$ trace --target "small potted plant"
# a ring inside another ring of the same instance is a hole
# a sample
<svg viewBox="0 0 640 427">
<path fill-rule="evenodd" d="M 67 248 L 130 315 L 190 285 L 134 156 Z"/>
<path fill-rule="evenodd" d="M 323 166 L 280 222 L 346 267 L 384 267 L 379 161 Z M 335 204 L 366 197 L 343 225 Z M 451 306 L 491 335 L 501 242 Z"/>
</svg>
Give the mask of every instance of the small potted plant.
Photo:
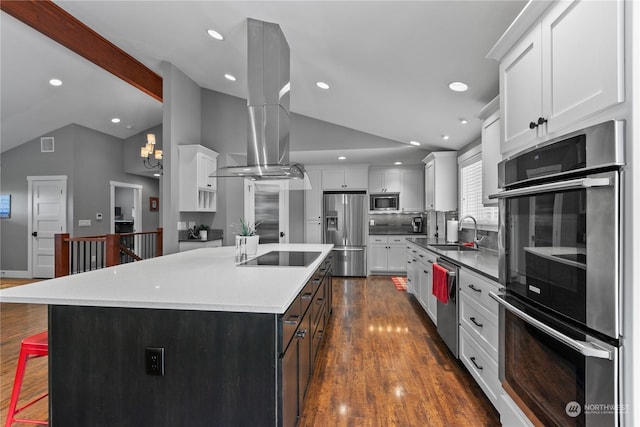
<svg viewBox="0 0 640 427">
<path fill-rule="evenodd" d="M 208 232 L 209 226 L 205 225 L 206 224 L 201 224 L 199 228 L 199 232 L 200 240 L 206 241 L 208 238 Z"/>
<path fill-rule="evenodd" d="M 236 248 L 239 248 L 244 245 L 246 255 L 256 255 L 259 242 L 259 235 L 256 234 L 256 227 L 260 224 L 258 223 L 252 224 L 247 222 L 242 218 L 240 218 L 240 224 L 238 232 L 236 236 Z"/>
</svg>

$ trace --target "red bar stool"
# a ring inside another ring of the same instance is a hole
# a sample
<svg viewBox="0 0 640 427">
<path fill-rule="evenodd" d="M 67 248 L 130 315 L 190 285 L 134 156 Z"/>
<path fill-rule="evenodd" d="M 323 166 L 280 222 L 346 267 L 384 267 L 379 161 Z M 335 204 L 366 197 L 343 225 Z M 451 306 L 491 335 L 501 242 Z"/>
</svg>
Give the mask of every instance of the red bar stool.
<svg viewBox="0 0 640 427">
<path fill-rule="evenodd" d="M 15 422 L 27 423 L 43 425 L 48 425 L 47 421 L 20 419 L 16 418 L 16 415 L 23 410 L 39 401 L 48 395 L 48 392 L 21 407 L 17 408 L 18 401 L 26 366 L 28 360 L 44 356 L 48 356 L 48 330 L 34 335 L 30 336 L 22 340 L 18 363 L 6 423 L 6 427 L 10 427 Z"/>
</svg>

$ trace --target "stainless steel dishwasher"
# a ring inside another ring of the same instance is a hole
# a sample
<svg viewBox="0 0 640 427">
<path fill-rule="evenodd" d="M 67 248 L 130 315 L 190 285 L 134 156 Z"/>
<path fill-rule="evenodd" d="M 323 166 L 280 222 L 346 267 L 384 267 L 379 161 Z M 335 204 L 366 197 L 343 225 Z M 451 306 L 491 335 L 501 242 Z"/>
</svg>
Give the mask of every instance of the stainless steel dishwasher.
<svg viewBox="0 0 640 427">
<path fill-rule="evenodd" d="M 447 270 L 447 283 L 449 296 L 448 303 L 444 304 L 438 300 L 437 305 L 437 330 L 439 334 L 456 358 L 458 358 L 459 350 L 458 338 L 459 334 L 458 297 L 458 266 L 452 263 L 447 261 L 443 258 L 438 258 L 436 263 Z"/>
</svg>

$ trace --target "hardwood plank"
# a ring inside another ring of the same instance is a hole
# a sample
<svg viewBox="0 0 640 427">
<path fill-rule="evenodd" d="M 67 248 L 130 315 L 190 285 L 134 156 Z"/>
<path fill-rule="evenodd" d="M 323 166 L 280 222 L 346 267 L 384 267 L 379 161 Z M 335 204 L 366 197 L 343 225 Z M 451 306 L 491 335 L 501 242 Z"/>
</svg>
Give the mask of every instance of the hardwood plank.
<svg viewBox="0 0 640 427">
<path fill-rule="evenodd" d="M 90 61 L 159 101 L 163 101 L 162 84 L 162 77 L 100 35 L 50 0 L 1 0 L 0 9 Z"/>
<path fill-rule="evenodd" d="M 334 312 L 326 332 L 326 341 L 320 350 L 318 364 L 313 376 L 299 426 L 342 425 L 384 426 L 391 425 L 414 426 L 500 426 L 498 414 L 462 364 L 452 356 L 439 336 L 435 327 L 414 298 L 404 292 L 398 292 L 389 277 L 372 276 L 366 279 L 334 279 Z"/>
</svg>

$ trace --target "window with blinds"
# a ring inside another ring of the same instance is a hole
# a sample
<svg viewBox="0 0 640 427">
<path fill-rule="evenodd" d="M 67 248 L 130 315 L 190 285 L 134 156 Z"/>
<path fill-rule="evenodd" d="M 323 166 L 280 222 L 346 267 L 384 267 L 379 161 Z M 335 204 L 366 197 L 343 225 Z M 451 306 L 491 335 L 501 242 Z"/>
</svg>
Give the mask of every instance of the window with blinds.
<svg viewBox="0 0 640 427">
<path fill-rule="evenodd" d="M 460 199 L 459 218 L 461 219 L 468 215 L 474 216 L 479 224 L 493 225 L 497 225 L 498 221 L 498 207 L 484 207 L 482 200 L 482 163 L 481 152 L 465 160 L 460 163 Z"/>
</svg>

